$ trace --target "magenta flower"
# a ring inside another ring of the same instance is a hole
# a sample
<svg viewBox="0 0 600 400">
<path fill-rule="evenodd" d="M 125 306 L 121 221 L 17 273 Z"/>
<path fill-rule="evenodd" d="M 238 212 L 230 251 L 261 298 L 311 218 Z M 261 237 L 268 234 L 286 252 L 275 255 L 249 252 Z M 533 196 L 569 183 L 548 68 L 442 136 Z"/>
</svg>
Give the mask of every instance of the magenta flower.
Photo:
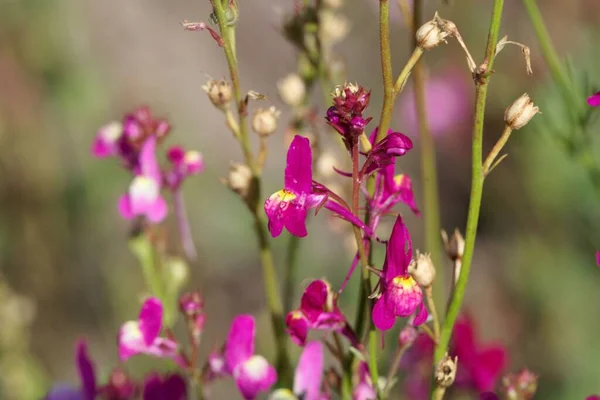
<svg viewBox="0 0 600 400">
<path fill-rule="evenodd" d="M 76 345 L 76 355 L 75 360 L 81 384 L 81 388 L 76 388 L 66 385 L 59 385 L 54 387 L 47 395 L 45 400 L 94 400 L 98 391 L 96 381 L 94 364 L 88 353 L 87 341 L 83 340 L 79 340 Z"/>
<path fill-rule="evenodd" d="M 600 105 L 600 92 L 597 92 L 597 93 L 587 98 L 587 101 L 589 105 L 595 107 L 599 107 Z"/>
<path fill-rule="evenodd" d="M 598 395 L 593 395 L 586 397 L 586 400 L 600 400 L 600 396 Z"/>
<path fill-rule="evenodd" d="M 123 131 L 123 126 L 120 122 L 114 121 L 102 127 L 98 131 L 92 146 L 92 154 L 99 158 L 104 158 L 117 155 L 119 151 L 119 147 L 118 142 L 122 135 Z"/>
<path fill-rule="evenodd" d="M 273 384 L 277 381 L 277 374 L 275 370 L 262 355 L 254 355 L 255 323 L 254 317 L 247 315 L 239 315 L 232 322 L 225 346 L 225 361 L 228 373 L 232 375 L 240 392 L 245 399 L 250 400 L 255 398 L 259 392 L 268 391 Z"/>
<path fill-rule="evenodd" d="M 188 398 L 187 395 L 186 381 L 183 377 L 177 374 L 173 374 L 162 376 L 156 373 L 153 373 L 145 379 L 143 391 L 143 400 L 184 400 Z"/>
<path fill-rule="evenodd" d="M 600 266 L 600 250 L 596 252 L 596 262 L 597 266 Z"/>
<path fill-rule="evenodd" d="M 356 340 L 347 325 L 346 319 L 337 306 L 337 301 L 336 296 L 327 282 L 323 280 L 315 280 L 309 284 L 302 295 L 300 308 L 292 311 L 287 314 L 286 319 L 287 330 L 291 337 L 292 341 L 301 346 L 305 346 L 308 333 L 310 329 L 340 332 L 346 336 L 354 343 Z"/>
<path fill-rule="evenodd" d="M 204 162 L 201 154 L 197 151 L 185 151 L 181 146 L 172 146 L 167 152 L 167 157 L 171 164 L 171 169 L 165 173 L 165 182 L 168 187 L 173 190 L 177 190 L 186 177 L 200 173 L 204 170 Z"/>
<path fill-rule="evenodd" d="M 353 390 L 353 400 L 373 400 L 377 398 L 375 388 L 371 379 L 371 375 L 367 363 L 361 361 L 358 366 L 357 371 L 357 378 L 356 383 Z"/>
<path fill-rule="evenodd" d="M 386 135 L 382 140 L 375 144 L 375 141 L 378 129 L 377 128 L 371 133 L 370 140 L 373 145 L 362 168 L 361 175 L 366 176 L 379 169 L 390 165 L 394 165 L 396 157 L 405 155 L 413 146 L 411 139 L 402 133 L 389 130 Z"/>
<path fill-rule="evenodd" d="M 357 86 L 352 84 L 346 84 L 345 87 L 337 87 L 333 100 L 334 105 L 327 110 L 325 118 L 328 124 L 336 130 L 342 137 L 347 149 L 351 149 L 352 145 L 362 133 L 372 118 L 364 118 L 363 113 L 370 101 L 370 91 L 361 86 Z"/>
<path fill-rule="evenodd" d="M 319 209 L 323 207 L 333 212 L 342 218 L 362 228 L 367 230 L 367 234 L 372 234 L 361 220 L 352 214 L 348 209 L 329 198 L 330 192 L 325 186 L 313 181 L 312 176 L 312 152 L 309 139 L 296 134 L 289 148 L 287 156 L 287 163 L 285 171 L 284 189 L 272 194 L 266 201 L 264 207 L 268 220 L 268 229 L 273 237 L 279 236 L 285 227 L 292 235 L 303 237 L 307 235 L 306 225 L 307 211 L 311 208 Z"/>
<path fill-rule="evenodd" d="M 124 361 L 137 354 L 144 354 L 164 358 L 162 357 L 172 358 L 181 365 L 185 367 L 185 363 L 180 358 L 178 354 L 178 347 L 177 343 L 170 339 L 159 337 L 162 328 L 163 310 L 163 306 L 159 299 L 150 296 L 143 304 L 137 321 L 129 321 L 122 325 L 118 335 L 118 348 L 119 358 Z"/>
<path fill-rule="evenodd" d="M 417 326 L 426 321 L 428 313 L 423 303 L 423 295 L 421 289 L 413 278 L 408 274 L 407 269 L 412 257 L 412 246 L 409 233 L 401 217 L 398 216 L 386 249 L 386 256 L 383 267 L 383 275 L 380 280 L 381 290 L 380 296 L 373 308 L 372 317 L 374 325 L 381 330 L 387 330 L 393 327 L 396 317 L 407 317 L 415 313 L 413 324 Z"/>
<path fill-rule="evenodd" d="M 168 209 L 165 199 L 161 196 L 162 176 L 160 168 L 157 161 L 155 152 L 156 148 L 156 137 L 151 135 L 144 143 L 141 150 L 139 160 L 139 172 L 132 181 L 129 187 L 128 193 L 122 196 L 119 201 L 118 206 L 119 211 L 122 217 L 126 219 L 131 219 L 137 216 L 144 216 L 150 221 L 156 223 L 161 221 L 166 217 Z"/>
<path fill-rule="evenodd" d="M 316 340 L 307 344 L 302 353 L 299 360 L 295 371 L 293 387 L 293 391 L 286 389 L 279 389 L 272 393 L 268 400 L 326 400 L 328 397 L 320 391 L 323 378 L 323 374 L 324 360 L 322 344 Z"/>
<path fill-rule="evenodd" d="M 452 356 L 458 356 L 460 365 L 455 382 L 458 386 L 468 387 L 480 392 L 492 391 L 501 375 L 502 371 L 508 363 L 508 355 L 504 347 L 500 345 L 492 345 L 480 346 L 475 336 L 474 327 L 472 321 L 469 317 L 463 317 L 455 324 L 452 341 L 451 352 Z"/>
</svg>

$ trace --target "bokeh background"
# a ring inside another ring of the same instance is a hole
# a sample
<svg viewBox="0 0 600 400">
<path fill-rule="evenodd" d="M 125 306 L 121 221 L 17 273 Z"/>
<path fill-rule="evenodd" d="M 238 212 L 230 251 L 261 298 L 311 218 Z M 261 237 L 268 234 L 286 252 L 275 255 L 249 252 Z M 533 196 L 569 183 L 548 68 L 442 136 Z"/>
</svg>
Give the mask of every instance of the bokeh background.
<svg viewBox="0 0 600 400">
<path fill-rule="evenodd" d="M 270 334 L 250 217 L 236 195 L 219 183 L 219 177 L 226 176 L 230 161 L 242 161 L 241 152 L 201 88 L 209 77 L 226 77 L 225 58 L 210 36 L 202 32 L 183 32 L 179 20 L 209 20 L 209 1 L 120 0 L 0 0 L 0 399 L 38 399 L 53 382 L 76 382 L 72 348 L 76 338 L 87 337 L 102 376 L 118 363 L 114 338 L 121 323 L 136 316 L 144 286 L 139 266 L 126 245 L 130 227 L 116 212 L 116 201 L 130 180 L 116 163 L 92 159 L 89 149 L 97 128 L 141 104 L 149 104 L 157 115 L 167 117 L 175 128 L 169 140 L 203 152 L 207 171 L 186 183 L 185 192 L 199 257 L 191 266 L 189 288 L 199 288 L 205 296 L 208 316 L 203 351 L 222 340 L 232 317 L 240 312 L 256 314 L 260 322 L 259 348 L 270 355 Z M 526 366 L 540 374 L 539 399 L 578 399 L 600 390 L 600 354 L 599 329 L 600 277 L 593 261 L 600 231 L 600 198 L 582 166 L 562 150 L 556 135 L 569 134 L 557 95 L 521 1 L 507 0 L 501 32 L 531 47 L 534 76 L 528 77 L 518 48 L 507 48 L 497 60 L 488 103 L 484 145 L 489 149 L 502 131 L 504 107 L 527 91 L 544 111 L 531 125 L 514 133 L 507 149 L 509 156 L 486 183 L 479 236 L 466 307 L 474 317 L 483 341 L 500 341 L 510 349 L 510 371 Z M 455 41 L 427 54 L 429 116 L 436 137 L 443 228 L 464 228 L 469 191 L 470 135 L 473 89 L 463 56 Z M 283 111 L 279 133 L 271 137 L 264 192 L 269 194 L 281 186 L 285 152 L 283 131 L 291 113 L 277 97 L 276 81 L 296 68 L 296 53 L 279 32 L 283 18 L 292 8 L 291 1 L 241 0 L 238 47 L 243 88 L 267 94 L 270 102 Z M 559 53 L 568 58 L 573 74 L 600 85 L 599 4 L 598 0 L 544 0 L 540 5 Z M 376 0 L 347 0 L 342 12 L 348 19 L 352 31 L 335 49 L 345 62 L 347 78 L 373 89 L 370 115 L 378 116 L 381 99 Z M 314 218 L 301 245 L 298 292 L 309 279 L 325 276 L 337 287 L 347 271 L 351 257 L 345 237 L 331 228 L 325 218 Z M 427 2 L 427 16 L 437 10 L 456 23 L 477 61 L 483 56 L 491 1 L 456 0 L 453 7 Z M 399 100 L 392 125 L 415 139 L 415 150 L 400 161 L 401 169 L 412 175 L 421 205 L 418 163 L 419 144 L 412 114 L 410 85 Z M 398 72 L 410 51 L 410 36 L 398 13 L 392 25 L 394 68 Z M 417 245 L 422 243 L 422 220 L 404 210 Z M 273 241 L 278 267 L 283 266 L 287 236 Z M 130 364 L 133 375 L 162 365 L 143 359 Z M 350 312 L 357 284 L 352 280 L 341 305 Z M 219 398 L 236 398 L 230 382 L 218 385 Z M 320 95 L 314 95 L 320 110 L 324 110 Z"/>
</svg>

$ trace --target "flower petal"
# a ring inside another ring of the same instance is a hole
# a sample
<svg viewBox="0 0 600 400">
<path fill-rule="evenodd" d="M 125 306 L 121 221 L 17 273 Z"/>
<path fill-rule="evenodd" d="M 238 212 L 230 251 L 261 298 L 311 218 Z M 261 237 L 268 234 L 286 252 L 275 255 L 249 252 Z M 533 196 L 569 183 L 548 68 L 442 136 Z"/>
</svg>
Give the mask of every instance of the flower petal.
<svg viewBox="0 0 600 400">
<path fill-rule="evenodd" d="M 105 158 L 116 154 L 118 150 L 117 143 L 123 132 L 123 127 L 121 123 L 114 121 L 100 128 L 97 133 L 92 146 L 92 154 L 99 158 Z"/>
<path fill-rule="evenodd" d="M 287 208 L 293 207 L 292 202 L 297 196 L 292 192 L 285 190 L 281 190 L 274 193 L 265 201 L 264 209 L 268 219 L 268 228 L 273 238 L 280 235 L 284 227 Z"/>
<path fill-rule="evenodd" d="M 225 346 L 225 358 L 227 366 L 230 372 L 232 372 L 242 363 L 249 359 L 254 353 L 255 323 L 254 317 L 250 315 L 238 315 L 232 322 Z"/>
<path fill-rule="evenodd" d="M 386 247 L 385 272 L 384 270 L 386 280 L 392 279 L 400 275 L 404 275 L 407 273 L 407 269 L 412 257 L 412 245 L 410 235 L 407 228 L 402 219 L 401 216 L 398 216 L 395 223 L 389 240 Z"/>
<path fill-rule="evenodd" d="M 479 391 L 488 391 L 493 390 L 504 369 L 507 364 L 507 354 L 503 347 L 497 346 L 499 347 L 491 347 L 480 352 L 477 358 L 477 366 L 473 372 L 474 376 L 475 387 Z"/>
<path fill-rule="evenodd" d="M 588 97 L 587 101 L 590 106 L 596 107 L 600 106 L 600 92 L 599 92 L 595 94 L 589 97 Z"/>
<path fill-rule="evenodd" d="M 316 340 L 307 344 L 299 359 L 295 372 L 293 391 L 295 395 L 305 400 L 319 400 L 322 380 L 323 376 L 323 349 L 321 343 Z"/>
<path fill-rule="evenodd" d="M 146 347 L 143 335 L 139 327 L 139 321 L 128 321 L 121 326 L 118 335 L 118 353 L 121 361 L 125 361 L 129 358 L 143 351 Z"/>
<path fill-rule="evenodd" d="M 82 392 L 84 400 L 94 400 L 96 393 L 96 384 L 95 369 L 91 358 L 89 357 L 87 343 L 85 340 L 81 340 L 77 343 L 76 352 L 76 363 L 82 386 Z"/>
<path fill-rule="evenodd" d="M 386 307 L 384 298 L 383 296 L 378 299 L 373 308 L 372 313 L 372 319 L 375 326 L 379 329 L 383 331 L 391 329 L 394 325 L 396 319 L 395 315 L 389 312 Z"/>
<path fill-rule="evenodd" d="M 118 202 L 118 210 L 120 214 L 124 219 L 129 220 L 135 217 L 131 205 L 130 197 L 129 194 L 125 194 L 120 197 L 120 198 Z"/>
<path fill-rule="evenodd" d="M 596 252 L 596 260 L 597 266 L 600 266 L 600 250 Z"/>
<path fill-rule="evenodd" d="M 162 175 L 161 170 L 156 157 L 156 136 L 150 136 L 143 144 L 140 151 L 139 159 L 141 174 L 151 179 L 156 182 L 160 185 Z"/>
<path fill-rule="evenodd" d="M 155 297 L 149 297 L 143 304 L 139 316 L 139 328 L 142 333 L 145 345 L 149 346 L 157 339 L 161 331 L 163 314 L 163 306 L 160 300 Z"/>
<path fill-rule="evenodd" d="M 147 218 L 150 222 L 157 223 L 161 222 L 167 216 L 168 212 L 168 206 L 165 199 L 160 195 L 153 203 L 148 206 L 145 213 Z"/>
<path fill-rule="evenodd" d="M 421 325 L 426 322 L 427 319 L 429 314 L 427 309 L 423 303 L 421 303 L 418 307 L 413 322 L 413 326 L 417 326 Z"/>
<path fill-rule="evenodd" d="M 369 236 L 373 236 L 373 232 L 361 219 L 354 215 L 351 211 L 332 200 L 328 199 L 325 203 L 324 207 L 329 210 L 333 212 L 343 219 L 350 222 L 356 226 L 360 228 Z"/>
<path fill-rule="evenodd" d="M 287 230 L 293 235 L 299 237 L 305 237 L 307 234 L 306 224 L 307 212 L 306 208 L 300 206 L 296 204 L 292 203 L 284 212 L 284 224 Z"/>
<path fill-rule="evenodd" d="M 290 312 L 286 315 L 286 320 L 287 332 L 290 336 L 293 342 L 300 346 L 304 346 L 306 342 L 307 337 L 309 328 L 309 322 L 303 312 L 299 310 L 295 310 Z"/>
<path fill-rule="evenodd" d="M 329 285 L 323 280 L 318 279 L 312 282 L 307 286 L 302 295 L 300 309 L 305 316 L 313 323 L 324 310 L 327 305 L 330 294 Z"/>
<path fill-rule="evenodd" d="M 285 172 L 285 188 L 299 194 L 310 194 L 312 186 L 312 149 L 308 138 L 296 135 L 292 141 L 287 154 L 287 162 Z"/>
<path fill-rule="evenodd" d="M 265 358 L 259 355 L 255 355 L 240 363 L 234 371 L 233 375 L 238 388 L 245 399 L 250 400 L 255 398 L 259 392 L 268 391 L 272 385 L 276 383 L 277 379 L 277 374 L 274 368 L 269 364 Z"/>
</svg>

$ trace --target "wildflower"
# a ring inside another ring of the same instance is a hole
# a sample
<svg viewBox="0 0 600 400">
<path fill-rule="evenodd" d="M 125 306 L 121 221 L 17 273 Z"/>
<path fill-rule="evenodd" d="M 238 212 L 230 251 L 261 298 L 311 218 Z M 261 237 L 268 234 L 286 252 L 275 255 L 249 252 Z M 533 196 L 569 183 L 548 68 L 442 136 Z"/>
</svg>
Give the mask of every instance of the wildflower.
<svg viewBox="0 0 600 400">
<path fill-rule="evenodd" d="M 358 366 L 356 373 L 354 376 L 353 393 L 353 400 L 372 400 L 377 398 L 377 396 L 374 385 L 371 379 L 371 375 L 367 363 L 361 361 Z"/>
<path fill-rule="evenodd" d="M 290 106 L 298 106 L 302 104 L 306 95 L 306 86 L 302 78 L 296 73 L 291 73 L 277 82 L 278 91 L 280 96 L 284 103 Z"/>
<path fill-rule="evenodd" d="M 279 389 L 270 395 L 269 400 L 322 400 L 321 386 L 323 378 L 323 364 L 324 364 L 322 344 L 316 340 L 306 345 L 299 359 L 294 376 L 293 391 L 286 389 Z"/>
<path fill-rule="evenodd" d="M 285 174 L 284 189 L 272 194 L 266 201 L 264 207 L 268 220 L 268 229 L 273 237 L 279 236 L 285 227 L 292 235 L 303 237 L 307 235 L 306 224 L 307 213 L 308 209 L 325 207 L 342 218 L 362 228 L 367 230 L 367 234 L 372 234 L 360 219 L 352 214 L 349 210 L 329 198 L 330 191 L 324 186 L 312 180 L 312 152 L 309 140 L 296 134 L 288 150 Z"/>
<path fill-rule="evenodd" d="M 370 101 L 370 91 L 361 86 L 346 83 L 343 87 L 336 87 L 332 93 L 333 99 L 333 105 L 326 111 L 326 121 L 331 126 L 341 135 L 347 148 L 350 149 L 352 145 L 362 133 L 367 124 L 370 122 L 371 118 L 364 118 L 363 113 Z"/>
<path fill-rule="evenodd" d="M 407 347 L 412 345 L 416 340 L 418 336 L 418 332 L 416 328 L 411 324 L 407 324 L 401 331 L 399 335 L 398 343 L 399 347 Z"/>
<path fill-rule="evenodd" d="M 118 151 L 118 142 L 123 132 L 123 126 L 119 121 L 114 121 L 102 127 L 98 131 L 92 147 L 92 154 L 99 158 L 105 158 L 111 156 L 117 155 Z"/>
<path fill-rule="evenodd" d="M 455 325 L 453 333 L 451 350 L 450 354 L 457 356 L 460 362 L 460 367 L 457 374 L 456 381 L 456 385 L 464 387 L 469 387 L 479 392 L 489 391 L 493 389 L 504 368 L 507 364 L 508 358 L 506 350 L 501 345 L 494 345 L 480 346 L 476 339 L 474 328 L 472 321 L 469 317 L 462 317 Z"/>
<path fill-rule="evenodd" d="M 220 80 L 218 81 L 211 79 L 201 88 L 207 93 L 210 100 L 215 107 L 222 109 L 229 104 L 232 98 L 232 89 L 230 84 L 224 80 Z"/>
<path fill-rule="evenodd" d="M 184 400 L 188 398 L 187 395 L 186 381 L 183 377 L 177 374 L 170 374 L 162 376 L 154 372 L 145 378 L 143 390 L 143 400 Z"/>
<path fill-rule="evenodd" d="M 252 129 L 261 136 L 268 136 L 275 132 L 277 128 L 277 121 L 281 113 L 273 106 L 267 109 L 259 108 L 255 113 L 252 119 Z"/>
<path fill-rule="evenodd" d="M 134 382 L 122 368 L 116 367 L 111 373 L 108 380 L 108 384 L 100 390 L 107 399 L 113 399 L 117 400 L 134 398 L 139 389 L 138 385 Z"/>
<path fill-rule="evenodd" d="M 362 174 L 367 175 L 381 168 L 394 164 L 396 157 L 405 155 L 413 146 L 412 141 L 408 137 L 401 133 L 389 130 L 384 138 L 375 144 L 375 140 L 378 129 L 376 128 L 371 134 L 371 142 L 373 145 L 372 149 L 369 153 L 362 169 Z"/>
<path fill-rule="evenodd" d="M 254 355 L 255 321 L 253 317 L 249 315 L 239 315 L 233 321 L 226 342 L 224 356 L 228 373 L 232 375 L 238 388 L 245 399 L 249 400 L 255 398 L 259 392 L 268 391 L 273 384 L 277 381 L 277 374 L 275 370 L 262 355 Z"/>
<path fill-rule="evenodd" d="M 407 317 L 415 313 L 414 325 L 418 326 L 426 321 L 428 313 L 423 303 L 423 297 L 422 290 L 417 283 L 408 273 L 407 269 L 411 259 L 412 247 L 409 233 L 400 216 L 398 216 L 386 249 L 386 256 L 383 268 L 383 275 L 380 282 L 381 288 L 381 293 L 373 309 L 372 316 L 374 325 L 381 330 L 387 330 L 393 327 L 396 317 Z"/>
<path fill-rule="evenodd" d="M 287 314 L 286 319 L 287 330 L 291 337 L 292 341 L 301 346 L 305 345 L 308 333 L 310 329 L 340 332 L 344 334 L 353 342 L 357 341 L 353 334 L 347 326 L 346 319 L 337 306 L 337 298 L 328 282 L 321 280 L 315 280 L 309 284 L 302 295 L 300 308 L 292 311 Z"/>
<path fill-rule="evenodd" d="M 120 198 L 118 206 L 121 216 L 126 219 L 131 219 L 138 215 L 142 215 L 152 222 L 161 222 L 166 216 L 168 211 L 166 202 L 160 193 L 162 182 L 161 170 L 156 159 L 155 148 L 156 150 L 156 137 L 152 136 L 143 144 L 140 154 L 140 171 L 130 184 L 128 192 Z"/>
<path fill-rule="evenodd" d="M 177 190 L 180 186 L 186 177 L 200 173 L 204 170 L 204 163 L 202 154 L 195 150 L 187 151 L 179 146 L 172 146 L 167 151 L 167 158 L 171 164 L 171 169 L 164 173 L 165 183 L 171 190 Z"/>
<path fill-rule="evenodd" d="M 527 124 L 539 111 L 539 107 L 535 106 L 527 93 L 525 93 L 511 104 L 506 110 L 504 119 L 507 125 L 514 130 L 518 130 Z"/>
<path fill-rule="evenodd" d="M 600 106 L 600 92 L 597 92 L 597 93 L 587 98 L 587 101 L 590 106 L 596 107 Z"/>
<path fill-rule="evenodd" d="M 172 358 L 176 361 L 181 363 L 177 353 L 178 347 L 177 343 L 170 339 L 159 337 L 162 328 L 163 310 L 163 306 L 159 299 L 150 296 L 143 304 L 137 321 L 129 321 L 122 325 L 118 335 L 118 350 L 120 361 L 125 361 L 131 357 L 138 354 L 145 354 L 160 357 L 165 357 Z"/>
<path fill-rule="evenodd" d="M 80 340 L 76 345 L 76 355 L 75 360 L 81 384 L 81 387 L 77 388 L 65 385 L 54 386 L 50 391 L 44 400 L 67 400 L 71 399 L 88 400 L 94 400 L 98 391 L 96 380 L 94 364 L 89 355 L 86 341 Z"/>
</svg>

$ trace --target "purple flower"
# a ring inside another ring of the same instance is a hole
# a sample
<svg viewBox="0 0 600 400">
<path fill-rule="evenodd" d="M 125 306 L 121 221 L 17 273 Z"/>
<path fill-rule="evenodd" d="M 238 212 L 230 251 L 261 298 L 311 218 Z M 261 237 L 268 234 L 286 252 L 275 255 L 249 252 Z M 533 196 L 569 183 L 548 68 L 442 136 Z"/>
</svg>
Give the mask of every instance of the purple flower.
<svg viewBox="0 0 600 400">
<path fill-rule="evenodd" d="M 600 92 L 597 92 L 597 93 L 587 98 L 587 101 L 589 105 L 595 107 L 599 107 L 600 105 Z"/>
<path fill-rule="evenodd" d="M 309 284 L 302 295 L 300 308 L 292 311 L 287 314 L 286 319 L 287 330 L 294 342 L 301 346 L 305 345 L 308 333 L 310 329 L 341 332 L 347 336 L 353 342 L 357 342 L 347 325 L 346 318 L 338 308 L 336 296 L 327 282 L 323 280 L 315 280 Z"/>
<path fill-rule="evenodd" d="M 428 314 L 424 305 L 422 291 L 414 279 L 408 274 L 407 269 L 412 257 L 412 246 L 409 233 L 401 217 L 398 216 L 386 249 L 386 256 L 383 268 L 383 275 L 380 281 L 381 293 L 373 309 L 372 316 L 374 325 L 381 330 L 387 330 L 393 327 L 396 317 L 407 317 L 415 313 L 413 324 L 417 326 L 425 322 Z"/>
<path fill-rule="evenodd" d="M 353 392 L 353 400 L 373 400 L 377 398 L 377 395 L 372 381 L 369 369 L 367 363 L 361 361 L 357 369 L 357 382 L 354 387 Z"/>
<path fill-rule="evenodd" d="M 459 358 L 460 367 L 458 368 L 455 384 L 459 386 L 471 388 L 479 392 L 485 392 L 493 390 L 496 384 L 508 362 L 508 355 L 504 347 L 500 345 L 491 345 L 481 346 L 477 341 L 472 320 L 465 316 L 460 319 L 455 325 L 452 339 L 451 354 Z"/>
<path fill-rule="evenodd" d="M 266 201 L 264 207 L 268 220 L 268 229 L 273 237 L 279 236 L 285 227 L 292 235 L 303 237 L 307 235 L 306 224 L 307 213 L 308 209 L 325 207 L 342 218 L 366 230 L 367 235 L 372 233 L 359 218 L 354 215 L 347 209 L 329 198 L 331 192 L 324 186 L 312 180 L 312 152 L 309 139 L 296 134 L 289 148 L 287 156 L 287 163 L 285 171 L 284 189 L 272 194 Z"/>
<path fill-rule="evenodd" d="M 405 155 L 413 146 L 411 139 L 401 133 L 388 130 L 387 134 L 382 140 L 375 144 L 374 144 L 377 133 L 377 128 L 371 134 L 370 140 L 373 145 L 372 149 L 369 153 L 362 169 L 362 174 L 366 176 L 379 169 L 394 164 L 396 157 Z"/>
<path fill-rule="evenodd" d="M 273 384 L 277 381 L 277 374 L 275 370 L 262 355 L 254 355 L 255 325 L 254 317 L 247 315 L 239 315 L 232 322 L 225 346 L 225 362 L 228 373 L 232 375 L 240 392 L 245 399 L 250 400 L 255 398 L 259 392 L 268 391 Z"/>
<path fill-rule="evenodd" d="M 47 395 L 45 400 L 94 400 L 98 391 L 96 383 L 95 370 L 93 362 L 89 356 L 87 344 L 86 340 L 79 340 L 76 345 L 76 355 L 75 360 L 81 384 L 81 388 L 76 388 L 66 385 L 55 386 Z"/>
<path fill-rule="evenodd" d="M 167 157 L 171 164 L 171 169 L 165 173 L 165 182 L 168 187 L 173 190 L 177 190 L 186 177 L 200 173 L 204 170 L 204 162 L 201 154 L 197 151 L 185 151 L 181 146 L 172 146 L 167 152 Z"/>
<path fill-rule="evenodd" d="M 145 380 L 143 391 L 143 400 L 183 400 L 187 399 L 187 392 L 186 383 L 183 377 L 177 374 L 173 374 L 162 376 L 156 373 L 149 375 Z"/>
<path fill-rule="evenodd" d="M 114 121 L 102 127 L 98 131 L 92 146 L 92 154 L 99 158 L 104 158 L 117 155 L 119 150 L 118 142 L 122 135 L 123 131 L 123 126 L 120 122 Z"/>
<path fill-rule="evenodd" d="M 172 358 L 181 365 L 186 364 L 178 357 L 178 347 L 177 343 L 170 339 L 159 337 L 162 327 L 163 307 L 159 299 L 150 296 L 143 304 L 137 321 L 129 321 L 122 325 L 118 335 L 118 351 L 120 359 L 124 361 L 137 354 L 144 354 L 159 357 L 165 357 Z"/>
<path fill-rule="evenodd" d="M 296 368 L 294 377 L 293 392 L 287 389 L 279 389 L 272 393 L 268 400 L 295 400 L 299 399 L 306 400 L 326 400 L 328 397 L 320 391 L 323 378 L 323 373 L 324 361 L 322 344 L 316 340 L 307 344 L 301 355 Z"/>
<path fill-rule="evenodd" d="M 122 196 L 119 201 L 118 206 L 119 211 L 122 217 L 126 219 L 131 219 L 137 216 L 144 216 L 150 221 L 156 223 L 161 221 L 166 217 L 168 209 L 165 199 L 161 196 L 162 176 L 160 167 L 157 161 L 155 152 L 156 148 L 156 136 L 151 136 L 144 143 L 141 150 L 139 160 L 139 170 L 129 187 L 128 193 Z"/>
</svg>

